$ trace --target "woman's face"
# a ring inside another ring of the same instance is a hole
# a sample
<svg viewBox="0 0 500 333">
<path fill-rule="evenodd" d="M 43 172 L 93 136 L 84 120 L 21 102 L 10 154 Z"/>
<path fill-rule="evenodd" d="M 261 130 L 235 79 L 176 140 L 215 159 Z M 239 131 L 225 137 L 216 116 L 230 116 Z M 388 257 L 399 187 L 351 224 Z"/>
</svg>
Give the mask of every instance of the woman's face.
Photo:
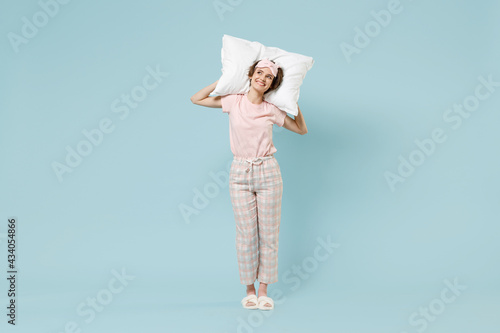
<svg viewBox="0 0 500 333">
<path fill-rule="evenodd" d="M 274 77 L 270 69 L 266 67 L 260 68 L 262 67 L 258 67 L 256 68 L 255 68 L 253 76 L 251 78 L 251 84 L 254 89 L 260 92 L 265 93 L 270 87 L 273 81 Z"/>
</svg>

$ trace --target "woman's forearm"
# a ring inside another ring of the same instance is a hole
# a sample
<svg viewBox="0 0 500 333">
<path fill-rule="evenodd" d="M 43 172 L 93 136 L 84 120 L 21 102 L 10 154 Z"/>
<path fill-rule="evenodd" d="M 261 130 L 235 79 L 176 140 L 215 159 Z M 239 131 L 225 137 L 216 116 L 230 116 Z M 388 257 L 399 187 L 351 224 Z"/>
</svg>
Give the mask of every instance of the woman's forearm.
<svg viewBox="0 0 500 333">
<path fill-rule="evenodd" d="M 218 79 L 217 81 L 202 89 L 195 94 L 191 97 L 191 101 L 194 102 L 202 100 L 209 96 L 210 94 L 215 88 L 218 82 Z"/>
<path fill-rule="evenodd" d="M 302 134 L 306 134 L 308 131 L 307 132 L 307 127 L 303 116 L 299 106 L 297 104 L 298 110 L 298 114 L 299 115 L 295 116 L 295 121 L 298 127 L 302 132 Z"/>
</svg>

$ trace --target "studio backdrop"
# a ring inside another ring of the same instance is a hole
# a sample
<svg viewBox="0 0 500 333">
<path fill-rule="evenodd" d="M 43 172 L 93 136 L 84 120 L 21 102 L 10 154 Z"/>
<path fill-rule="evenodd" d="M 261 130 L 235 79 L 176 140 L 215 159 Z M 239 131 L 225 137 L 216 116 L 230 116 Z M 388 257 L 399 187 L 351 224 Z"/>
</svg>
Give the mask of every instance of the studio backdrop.
<svg viewBox="0 0 500 333">
<path fill-rule="evenodd" d="M 0 304 L 1 332 L 71 333 L 82 332 L 185 332 L 442 333 L 499 333 L 500 177 L 499 133 L 500 115 L 500 2 L 491 0 L 264 1 L 224 0 L 196 1 L 112 1 L 29 0 L 0 2 L 0 157 Z M 267 312 L 242 309 L 240 301 L 246 290 L 239 280 L 235 242 L 235 221 L 228 188 L 231 159 L 228 115 L 220 109 L 194 105 L 189 97 L 222 77 L 221 40 L 225 34 L 314 58 L 314 65 L 303 79 L 298 102 L 309 131 L 304 136 L 273 125 L 273 141 L 284 184 L 279 239 L 279 282 L 269 285 L 268 292 L 275 301 L 275 309 Z"/>
</svg>

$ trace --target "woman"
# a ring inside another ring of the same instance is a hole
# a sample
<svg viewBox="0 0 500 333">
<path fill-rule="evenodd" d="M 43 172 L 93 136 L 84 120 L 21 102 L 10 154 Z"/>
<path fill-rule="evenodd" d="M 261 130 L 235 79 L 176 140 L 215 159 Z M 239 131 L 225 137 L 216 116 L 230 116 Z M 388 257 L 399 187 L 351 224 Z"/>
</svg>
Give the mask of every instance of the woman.
<svg viewBox="0 0 500 333">
<path fill-rule="evenodd" d="M 300 107 L 295 119 L 289 117 L 286 113 L 264 99 L 265 94 L 280 87 L 284 74 L 283 70 L 267 58 L 256 62 L 249 68 L 250 90 L 244 94 L 236 94 L 208 97 L 215 88 L 218 81 L 204 88 L 190 98 L 194 104 L 220 109 L 229 115 L 230 131 L 230 145 L 234 157 L 231 166 L 229 180 L 230 193 L 236 224 L 236 245 L 240 278 L 240 282 L 245 285 L 247 295 L 241 302 L 244 308 L 270 310 L 274 308 L 274 301 L 267 294 L 267 285 L 277 281 L 279 227 L 281 216 L 281 204 L 283 185 L 279 165 L 273 154 L 277 151 L 272 142 L 272 125 L 275 124 L 302 135 L 308 132 Z M 254 283 L 256 279 L 260 282 L 257 299 Z"/>
</svg>

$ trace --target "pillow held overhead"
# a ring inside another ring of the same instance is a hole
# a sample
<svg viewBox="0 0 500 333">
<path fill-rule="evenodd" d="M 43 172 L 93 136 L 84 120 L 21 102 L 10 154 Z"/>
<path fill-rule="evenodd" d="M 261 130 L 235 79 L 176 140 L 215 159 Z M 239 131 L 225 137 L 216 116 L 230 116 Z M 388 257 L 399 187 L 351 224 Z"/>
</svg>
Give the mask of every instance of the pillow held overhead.
<svg viewBox="0 0 500 333">
<path fill-rule="evenodd" d="M 248 73 L 248 69 L 254 62 L 263 58 L 268 58 L 273 61 L 283 69 L 284 75 L 281 85 L 275 90 L 264 95 L 264 100 L 274 105 L 284 111 L 295 116 L 298 114 L 297 104 L 300 92 L 300 87 L 308 70 L 310 70 L 314 62 L 313 58 L 299 54 L 285 51 L 275 47 L 267 47 L 258 42 L 253 42 L 227 35 L 223 35 L 223 46 L 221 51 L 222 69 L 222 74 L 215 89 L 210 95 L 221 96 L 232 94 L 240 94 L 248 92 L 250 88 Z"/>
</svg>

